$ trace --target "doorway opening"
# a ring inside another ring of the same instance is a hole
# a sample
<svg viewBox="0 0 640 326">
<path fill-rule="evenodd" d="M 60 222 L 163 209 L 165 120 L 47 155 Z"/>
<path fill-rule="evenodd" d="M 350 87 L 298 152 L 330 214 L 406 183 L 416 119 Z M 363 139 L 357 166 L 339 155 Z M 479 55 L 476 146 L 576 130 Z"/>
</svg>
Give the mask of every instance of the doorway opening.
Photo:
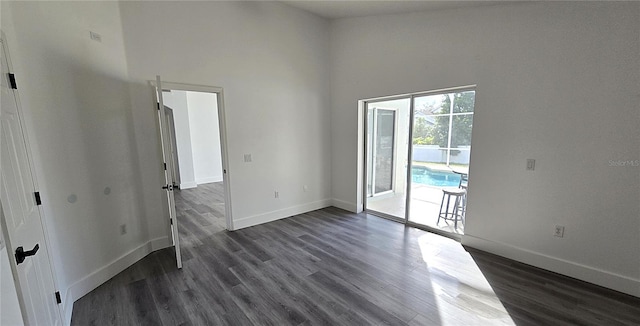
<svg viewBox="0 0 640 326">
<path fill-rule="evenodd" d="M 168 230 L 175 252 L 177 267 L 182 268 L 182 257 L 181 248 L 194 249 L 216 233 L 225 230 L 233 230 L 231 206 L 231 195 L 228 162 L 223 88 L 207 86 L 162 82 L 160 76 L 156 76 L 156 81 L 150 81 L 150 85 L 155 88 L 158 122 L 160 130 L 159 136 L 162 144 L 162 159 L 161 163 L 164 167 L 164 183 L 161 187 L 166 196 L 169 216 Z"/>
<path fill-rule="evenodd" d="M 388 218 L 403 221 L 406 216 L 407 155 L 409 138 L 410 98 L 402 98 L 367 102 L 366 107 L 366 177 L 366 209 Z"/>
<path fill-rule="evenodd" d="M 180 241 L 183 246 L 191 247 L 203 233 L 209 235 L 227 229 L 225 210 L 225 190 L 223 176 L 222 151 L 219 126 L 218 105 L 218 97 L 216 93 L 167 89 L 166 83 L 162 92 L 166 120 L 169 128 L 172 168 L 176 215 L 179 227 Z"/>
<path fill-rule="evenodd" d="M 469 86 L 459 88 L 372 99 L 362 101 L 364 124 L 364 147 L 363 204 L 364 210 L 380 216 L 458 239 L 464 232 L 471 147 L 471 140 L 475 99 L 475 87 Z"/>
</svg>

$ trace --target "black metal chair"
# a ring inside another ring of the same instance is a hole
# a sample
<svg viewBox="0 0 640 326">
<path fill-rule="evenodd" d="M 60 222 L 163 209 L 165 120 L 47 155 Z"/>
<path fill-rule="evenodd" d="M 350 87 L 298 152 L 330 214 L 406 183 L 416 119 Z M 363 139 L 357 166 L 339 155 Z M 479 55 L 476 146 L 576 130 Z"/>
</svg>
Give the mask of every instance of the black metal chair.
<svg viewBox="0 0 640 326">
<path fill-rule="evenodd" d="M 438 224 L 441 218 L 446 221 L 454 221 L 454 228 L 457 229 L 457 225 L 458 221 L 464 224 L 464 214 L 466 209 L 464 206 L 466 199 L 466 189 L 456 188 L 442 188 L 443 194 L 438 218 L 437 222 Z M 450 210 L 451 197 L 455 197 L 452 209 Z M 444 204 L 446 198 L 446 207 Z"/>
</svg>

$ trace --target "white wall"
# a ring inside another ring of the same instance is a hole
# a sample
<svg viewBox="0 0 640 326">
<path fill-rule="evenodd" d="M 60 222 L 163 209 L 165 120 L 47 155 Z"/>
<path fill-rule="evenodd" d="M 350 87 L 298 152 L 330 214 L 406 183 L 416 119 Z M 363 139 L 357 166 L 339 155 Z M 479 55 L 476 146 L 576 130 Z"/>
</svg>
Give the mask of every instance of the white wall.
<svg viewBox="0 0 640 326">
<path fill-rule="evenodd" d="M 328 23 L 324 20 L 291 7 L 275 2 L 121 2 L 121 10 L 130 76 L 133 80 L 134 121 L 138 130 L 145 135 L 140 148 L 153 148 L 154 152 L 141 152 L 142 165 L 151 167 L 157 156 L 157 139 L 150 136 L 156 133 L 152 99 L 146 81 L 158 74 L 166 81 L 223 87 L 227 122 L 230 186 L 233 199 L 232 208 L 235 227 L 242 227 L 325 206 L 330 203 L 330 134 L 328 76 Z M 151 189 L 160 184 L 155 175 L 161 171 L 143 176 L 145 185 Z M 149 226 L 151 236 L 164 234 L 166 229 L 153 219 Z M 148 196 L 148 201 L 161 208 L 162 199 Z M 243 154 L 252 154 L 252 163 L 243 163 Z M 280 198 L 274 199 L 274 190 L 279 190 Z M 164 219 L 165 213 L 161 213 L 152 218 Z M 308 192 L 303 191 L 304 184 L 308 186 Z"/>
<path fill-rule="evenodd" d="M 176 141 L 176 147 L 178 159 L 178 163 L 180 178 L 180 189 L 186 189 L 193 188 L 197 186 L 194 164 L 191 133 L 189 110 L 187 99 L 187 92 L 183 91 L 172 91 L 170 92 L 163 92 L 163 104 L 173 110 Z"/>
<path fill-rule="evenodd" d="M 510 257 L 637 295 L 640 259 L 637 254 L 640 224 L 640 174 L 637 166 L 610 167 L 611 160 L 638 160 L 638 117 L 640 3 L 546 3 L 500 6 L 338 20 L 329 27 L 329 22 L 279 3 L 247 2 L 0 2 L 2 30 L 7 34 L 34 154 L 56 275 L 67 314 L 71 311 L 73 300 L 152 250 L 167 244 L 168 226 L 162 191 L 163 178 L 154 98 L 146 81 L 158 74 L 168 81 L 218 86 L 225 88 L 231 186 L 235 227 L 247 226 L 328 205 L 330 196 L 355 210 L 362 200 L 357 194 L 358 142 L 357 99 L 472 84 L 477 87 L 466 243 Z M 564 239 L 551 237 L 554 224 L 567 226 Z M 525 158 L 537 158 L 536 172 L 524 172 Z M 89 40 L 89 30 L 102 34 L 102 44 Z M 127 223 L 128 234 L 120 236 L 119 225 Z M 253 162 L 243 163 L 243 154 L 252 154 Z M 280 199 L 273 199 L 273 190 L 280 191 Z"/>
<path fill-rule="evenodd" d="M 168 245 L 167 207 L 161 189 L 163 175 L 154 97 L 147 81 L 160 73 L 166 80 L 224 87 L 227 107 L 230 167 L 236 227 L 246 226 L 329 205 L 330 147 L 328 104 L 328 22 L 280 3 L 169 3 L 63 2 L 1 2 L 2 30 L 7 34 L 34 154 L 58 286 L 62 294 L 65 316 L 68 322 L 74 300 L 153 250 Z M 102 34 L 102 43 L 89 40 L 89 30 Z M 243 164 L 243 153 L 253 154 L 253 163 Z M 120 236 L 120 224 L 127 224 L 127 234 Z M 156 30 L 157 21 L 163 21 L 163 31 Z M 273 198 L 274 189 L 281 191 L 279 200 Z"/>
<path fill-rule="evenodd" d="M 195 179 L 197 184 L 202 184 L 223 181 L 223 174 L 218 115 L 217 95 L 215 93 L 193 92 L 186 92 L 189 111 L 189 119 L 193 153 L 194 169 Z"/>
<path fill-rule="evenodd" d="M 223 181 L 221 151 L 218 118 L 217 96 L 213 93 L 175 91 L 163 92 L 164 105 L 173 109 L 180 177 L 180 188 L 185 189 L 193 188 L 200 184 Z"/>
<path fill-rule="evenodd" d="M 477 84 L 466 233 L 463 242 L 505 256 L 629 293 L 640 295 L 640 257 L 637 253 L 640 246 L 640 168 L 636 166 L 610 167 L 610 160 L 640 160 L 639 104 L 640 44 L 640 2 L 563 2 L 518 4 L 337 20 L 331 25 L 332 169 L 332 193 L 337 202 L 356 210 L 361 203 L 356 172 L 359 166 L 357 100 L 377 96 Z M 552 237 L 555 224 L 566 226 L 564 238 Z M 526 158 L 536 158 L 536 172 L 525 171 Z"/>
<path fill-rule="evenodd" d="M 157 211 L 147 210 L 148 199 L 142 196 L 141 175 L 149 174 L 149 167 L 140 165 L 137 142 L 140 137 L 156 137 L 156 130 L 151 130 L 144 134 L 136 133 L 133 126 L 128 75 L 118 2 L 3 2 L 1 4 L 2 30 L 6 33 L 26 120 L 27 129 L 34 154 L 36 173 L 43 202 L 44 218 L 50 240 L 52 258 L 67 320 L 69 320 L 73 301 L 141 257 L 152 249 L 166 244 L 167 233 L 150 235 L 147 231 L 146 216 L 160 215 Z M 102 35 L 102 43 L 89 39 L 89 31 L 94 31 Z M 120 235 L 120 224 L 127 224 L 127 234 Z M 145 147 L 146 153 L 153 151 Z M 156 238 L 159 242 L 149 241 Z"/>
</svg>

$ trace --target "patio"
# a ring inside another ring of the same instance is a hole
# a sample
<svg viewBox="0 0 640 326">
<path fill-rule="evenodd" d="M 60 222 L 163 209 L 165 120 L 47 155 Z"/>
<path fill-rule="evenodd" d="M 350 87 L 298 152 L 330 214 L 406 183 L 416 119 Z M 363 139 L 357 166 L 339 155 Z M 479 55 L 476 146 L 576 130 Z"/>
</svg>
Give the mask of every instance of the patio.
<svg viewBox="0 0 640 326">
<path fill-rule="evenodd" d="M 411 189 L 411 196 L 409 217 L 409 221 L 436 229 L 451 233 L 464 234 L 464 226 L 460 221 L 455 229 L 453 221 L 445 221 L 441 219 L 438 224 L 438 214 L 442 198 L 442 191 L 443 187 L 437 187 L 413 183 Z M 367 209 L 379 212 L 400 218 L 404 218 L 406 205 L 406 194 L 402 193 L 396 193 L 391 195 L 385 195 L 369 198 L 367 200 Z"/>
</svg>

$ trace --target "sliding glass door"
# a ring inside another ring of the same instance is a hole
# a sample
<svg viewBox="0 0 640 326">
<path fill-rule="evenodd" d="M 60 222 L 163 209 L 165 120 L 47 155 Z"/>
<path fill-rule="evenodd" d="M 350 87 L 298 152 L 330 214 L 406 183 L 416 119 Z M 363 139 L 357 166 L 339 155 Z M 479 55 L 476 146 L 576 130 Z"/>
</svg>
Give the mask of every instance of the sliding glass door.
<svg viewBox="0 0 640 326">
<path fill-rule="evenodd" d="M 466 194 L 460 201 L 460 206 L 465 206 L 471 146 L 471 139 L 475 98 L 475 91 L 471 89 L 463 89 L 454 91 L 425 93 L 409 95 L 399 98 L 365 102 L 366 116 L 365 160 L 366 182 L 365 210 L 375 214 L 438 231 L 456 234 L 464 233 L 464 219 L 456 223 L 438 218 L 444 190 L 455 190 Z M 460 207 L 463 212 L 465 207 Z"/>
<path fill-rule="evenodd" d="M 468 91 L 434 94 L 413 97 L 413 121 L 410 190 L 408 221 L 434 229 L 461 235 L 464 231 L 463 215 L 458 223 L 438 218 L 443 198 L 443 190 L 456 191 L 464 191 L 467 186 L 475 96 L 475 90 Z M 464 212 L 466 201 L 466 194 L 460 200 L 459 215 Z M 451 197 L 450 205 L 454 202 L 455 197 Z M 453 212 L 453 206 L 448 210 Z"/>
</svg>

